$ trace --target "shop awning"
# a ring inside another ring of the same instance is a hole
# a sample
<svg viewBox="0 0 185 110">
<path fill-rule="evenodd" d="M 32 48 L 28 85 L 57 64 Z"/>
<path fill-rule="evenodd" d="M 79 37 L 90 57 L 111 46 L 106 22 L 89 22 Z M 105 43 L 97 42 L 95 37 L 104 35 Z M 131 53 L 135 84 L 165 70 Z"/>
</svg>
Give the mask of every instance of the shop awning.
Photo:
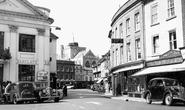
<svg viewBox="0 0 185 110">
<path fill-rule="evenodd" d="M 140 64 L 136 66 L 132 66 L 119 69 L 113 72 L 114 74 L 117 73 L 124 71 L 132 70 L 142 68 L 145 66 L 142 64 Z"/>
<path fill-rule="evenodd" d="M 101 83 L 102 80 L 103 82 L 103 78 L 99 79 L 96 83 Z"/>
<path fill-rule="evenodd" d="M 185 62 L 184 62 L 180 64 L 168 65 L 162 66 L 150 67 L 149 67 L 138 72 L 130 76 L 138 76 L 152 74 L 157 73 L 161 73 L 172 72 L 185 71 Z"/>
</svg>

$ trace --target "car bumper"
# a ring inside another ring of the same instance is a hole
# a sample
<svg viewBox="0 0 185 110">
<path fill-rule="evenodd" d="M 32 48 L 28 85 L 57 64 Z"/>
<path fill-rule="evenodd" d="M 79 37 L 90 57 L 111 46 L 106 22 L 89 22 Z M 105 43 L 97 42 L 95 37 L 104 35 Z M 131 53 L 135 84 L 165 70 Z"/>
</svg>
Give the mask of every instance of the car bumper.
<svg viewBox="0 0 185 110">
<path fill-rule="evenodd" d="M 37 98 L 18 98 L 17 101 L 33 101 L 37 100 Z"/>
<path fill-rule="evenodd" d="M 46 99 L 52 100 L 56 98 L 59 98 L 60 100 L 60 96 L 46 96 L 42 97 L 39 98 L 43 99 L 48 100 Z"/>
</svg>

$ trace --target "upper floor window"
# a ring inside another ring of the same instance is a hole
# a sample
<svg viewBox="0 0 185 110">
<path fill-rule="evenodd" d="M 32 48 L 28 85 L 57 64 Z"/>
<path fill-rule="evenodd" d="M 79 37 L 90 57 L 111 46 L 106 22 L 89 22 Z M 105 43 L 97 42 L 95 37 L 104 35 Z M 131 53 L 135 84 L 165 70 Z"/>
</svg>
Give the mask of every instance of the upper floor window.
<svg viewBox="0 0 185 110">
<path fill-rule="evenodd" d="M 158 4 L 157 3 L 151 6 L 151 24 L 156 24 L 158 21 L 158 14 L 157 7 L 158 9 Z"/>
<path fill-rule="evenodd" d="M 0 52 L 1 50 L 0 54 L 2 54 L 2 50 L 4 50 L 4 32 L 1 32 L 0 30 Z"/>
<path fill-rule="evenodd" d="M 96 62 L 94 60 L 92 63 L 92 66 L 95 66 L 96 64 Z"/>
<path fill-rule="evenodd" d="M 115 52 L 116 56 L 115 61 L 116 66 L 117 66 L 119 62 L 118 61 L 118 56 L 119 58 L 118 53 L 118 49 L 116 49 L 116 54 Z"/>
<path fill-rule="evenodd" d="M 159 53 L 159 36 L 157 35 L 158 36 L 154 36 L 153 39 L 153 52 L 154 54 Z"/>
<path fill-rule="evenodd" d="M 140 29 L 140 16 L 139 12 L 135 14 L 135 31 L 139 31 Z"/>
<path fill-rule="evenodd" d="M 174 0 L 168 0 L 168 16 L 169 18 L 175 16 L 175 11 Z"/>
<path fill-rule="evenodd" d="M 177 42 L 176 35 L 176 31 L 174 30 L 175 31 L 170 31 L 169 34 L 169 40 L 170 50 L 177 49 Z"/>
<path fill-rule="evenodd" d="M 131 48 L 130 43 L 131 42 L 127 43 L 127 60 L 128 62 L 131 61 Z"/>
<path fill-rule="evenodd" d="M 137 39 L 136 42 L 136 58 L 137 60 L 141 58 L 141 46 L 140 39 Z"/>
<path fill-rule="evenodd" d="M 90 67 L 90 64 L 88 60 L 85 64 L 86 67 Z"/>
<path fill-rule="evenodd" d="M 35 35 L 21 34 L 19 36 L 19 51 L 24 52 L 35 52 Z"/>
<path fill-rule="evenodd" d="M 115 38 L 119 37 L 117 36 L 118 32 L 117 33 L 117 28 L 115 28 Z"/>
<path fill-rule="evenodd" d="M 123 45 L 121 46 L 120 47 L 120 63 L 122 64 L 123 63 L 124 55 Z"/>
<path fill-rule="evenodd" d="M 129 35 L 130 33 L 130 19 L 129 17 L 126 21 L 126 35 Z"/>
<path fill-rule="evenodd" d="M 122 22 L 119 26 L 119 37 L 122 38 L 123 38 L 123 29 L 122 26 L 123 28 L 122 24 L 123 26 Z"/>
</svg>

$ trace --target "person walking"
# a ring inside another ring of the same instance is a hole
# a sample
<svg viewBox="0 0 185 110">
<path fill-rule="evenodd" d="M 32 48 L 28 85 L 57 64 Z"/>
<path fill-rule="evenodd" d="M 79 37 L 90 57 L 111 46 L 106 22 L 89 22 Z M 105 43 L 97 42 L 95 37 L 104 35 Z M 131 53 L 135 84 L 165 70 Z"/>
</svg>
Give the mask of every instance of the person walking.
<svg viewBox="0 0 185 110">
<path fill-rule="evenodd" d="M 67 87 L 65 83 L 63 87 L 63 92 L 64 96 L 67 96 Z"/>
</svg>

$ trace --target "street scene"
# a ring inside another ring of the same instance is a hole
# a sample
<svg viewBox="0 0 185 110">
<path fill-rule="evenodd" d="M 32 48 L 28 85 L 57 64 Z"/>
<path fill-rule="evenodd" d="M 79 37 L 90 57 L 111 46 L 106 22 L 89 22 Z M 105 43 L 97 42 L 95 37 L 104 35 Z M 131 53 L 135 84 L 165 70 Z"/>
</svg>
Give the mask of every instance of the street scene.
<svg viewBox="0 0 185 110">
<path fill-rule="evenodd" d="M 185 10 L 185 0 L 87 0 L 57 0 L 53 1 L 45 0 L 0 0 L 0 110 L 50 110 L 54 109 L 71 110 L 167 110 L 184 110 L 185 106 Z"/>
<path fill-rule="evenodd" d="M 0 105 L 1 110 L 55 110 L 61 109 L 64 110 L 154 110 L 158 109 L 165 110 L 175 110 L 173 109 L 180 110 L 184 110 L 184 106 L 185 107 L 182 103 L 180 103 L 174 106 L 167 106 L 163 105 L 159 102 L 160 103 L 154 103 L 150 105 L 145 103 L 146 102 L 132 101 L 126 101 L 116 97 L 113 99 L 107 96 L 107 97 L 102 93 L 101 93 L 87 89 L 71 89 L 69 90 L 68 91 L 68 95 L 69 96 L 65 97 L 57 103 L 56 103 L 53 101 L 47 101 L 42 103 L 38 103 L 26 104 L 15 105 L 11 104 L 4 105 Z"/>
</svg>

